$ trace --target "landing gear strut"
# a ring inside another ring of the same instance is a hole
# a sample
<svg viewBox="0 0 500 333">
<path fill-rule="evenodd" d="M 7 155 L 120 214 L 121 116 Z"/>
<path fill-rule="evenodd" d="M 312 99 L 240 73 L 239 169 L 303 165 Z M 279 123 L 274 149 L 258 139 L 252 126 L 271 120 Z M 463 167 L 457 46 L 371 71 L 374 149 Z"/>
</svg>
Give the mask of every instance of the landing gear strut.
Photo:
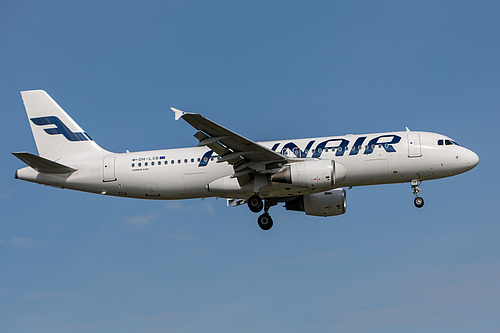
<svg viewBox="0 0 500 333">
<path fill-rule="evenodd" d="M 417 208 L 420 208 L 424 206 L 424 202 L 423 198 L 419 197 L 418 194 L 421 190 L 419 186 L 423 182 L 419 180 L 412 180 L 411 182 L 411 186 L 413 194 L 415 195 L 414 204 Z"/>
<path fill-rule="evenodd" d="M 268 212 L 271 206 L 277 205 L 277 199 L 273 198 L 268 198 L 264 200 L 265 204 L 264 205 L 264 209 L 265 213 L 259 216 L 258 220 L 258 224 L 261 229 L 266 231 L 272 228 L 273 224 L 273 221 L 271 217 Z"/>
</svg>

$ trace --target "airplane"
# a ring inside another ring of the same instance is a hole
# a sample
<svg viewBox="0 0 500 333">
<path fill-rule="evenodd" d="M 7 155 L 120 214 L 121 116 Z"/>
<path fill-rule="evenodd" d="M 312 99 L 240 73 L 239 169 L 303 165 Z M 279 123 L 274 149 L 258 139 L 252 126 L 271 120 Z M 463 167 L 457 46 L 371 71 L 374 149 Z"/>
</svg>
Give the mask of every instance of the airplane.
<svg viewBox="0 0 500 333">
<path fill-rule="evenodd" d="M 214 197 L 227 199 L 227 206 L 247 205 L 254 214 L 264 211 L 258 218 L 258 225 L 263 230 L 270 230 L 274 224 L 268 209 L 282 202 L 286 210 L 303 212 L 307 215 L 324 217 L 340 215 L 346 212 L 346 187 L 396 183 L 410 183 L 416 207 L 421 208 L 424 204 L 423 198 L 419 196 L 421 181 L 450 177 L 473 169 L 479 162 L 478 155 L 446 136 L 435 133 L 405 130 L 393 132 L 254 142 L 200 115 L 172 108 L 175 120 L 183 119 L 196 130 L 194 136 L 198 141 L 197 147 L 120 153 L 113 153 L 103 149 L 43 90 L 21 91 L 21 94 L 39 155 L 26 152 L 12 153 L 29 166 L 16 171 L 14 178 L 54 187 L 121 197 L 161 200 L 170 200 Z"/>
</svg>

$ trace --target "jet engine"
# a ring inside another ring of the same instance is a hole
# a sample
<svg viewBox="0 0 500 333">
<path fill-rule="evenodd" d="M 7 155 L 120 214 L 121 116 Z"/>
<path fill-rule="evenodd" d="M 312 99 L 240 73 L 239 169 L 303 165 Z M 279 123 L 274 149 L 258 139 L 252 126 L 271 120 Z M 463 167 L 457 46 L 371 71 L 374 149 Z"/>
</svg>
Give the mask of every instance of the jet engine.
<svg viewBox="0 0 500 333">
<path fill-rule="evenodd" d="M 332 188 L 336 184 L 345 179 L 347 171 L 345 167 L 341 164 L 332 160 L 314 160 L 312 161 L 297 162 L 286 165 L 278 172 L 271 176 L 271 181 L 281 183 L 288 183 L 294 185 L 306 187 L 312 190 L 322 188 Z"/>
<path fill-rule="evenodd" d="M 286 210 L 300 211 L 305 212 L 306 215 L 319 216 L 332 216 L 344 214 L 346 211 L 346 191 L 342 188 L 329 191 L 300 196 L 292 200 L 285 203 Z"/>
</svg>

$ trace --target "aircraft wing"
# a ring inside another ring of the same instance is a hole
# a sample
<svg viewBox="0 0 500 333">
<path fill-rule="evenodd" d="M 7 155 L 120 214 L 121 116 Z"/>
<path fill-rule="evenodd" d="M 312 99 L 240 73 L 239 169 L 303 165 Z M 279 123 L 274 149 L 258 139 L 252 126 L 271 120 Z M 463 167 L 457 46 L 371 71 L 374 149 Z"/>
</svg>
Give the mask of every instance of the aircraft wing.
<svg viewBox="0 0 500 333">
<path fill-rule="evenodd" d="M 234 177 L 238 177 L 238 181 L 243 176 L 255 171 L 261 173 L 268 173 L 273 166 L 277 167 L 278 163 L 285 163 L 289 161 L 286 157 L 240 135 L 229 130 L 199 114 L 186 112 L 171 108 L 174 112 L 176 121 L 181 118 L 199 131 L 193 135 L 199 140 L 198 146 L 206 146 L 211 149 L 220 156 L 219 162 L 227 162 L 233 166 L 235 170 Z"/>
</svg>

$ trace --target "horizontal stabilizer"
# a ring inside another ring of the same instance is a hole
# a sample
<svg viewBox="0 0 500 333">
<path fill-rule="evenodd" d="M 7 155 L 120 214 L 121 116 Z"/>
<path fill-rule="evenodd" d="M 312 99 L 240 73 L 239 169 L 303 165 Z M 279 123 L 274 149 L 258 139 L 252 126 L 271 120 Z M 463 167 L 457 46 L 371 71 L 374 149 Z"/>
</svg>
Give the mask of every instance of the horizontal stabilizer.
<svg viewBox="0 0 500 333">
<path fill-rule="evenodd" d="M 43 173 L 59 174 L 64 173 L 72 173 L 76 171 L 76 169 L 66 166 L 33 154 L 25 152 L 12 153 L 15 156 L 32 168 L 37 171 Z"/>
</svg>

